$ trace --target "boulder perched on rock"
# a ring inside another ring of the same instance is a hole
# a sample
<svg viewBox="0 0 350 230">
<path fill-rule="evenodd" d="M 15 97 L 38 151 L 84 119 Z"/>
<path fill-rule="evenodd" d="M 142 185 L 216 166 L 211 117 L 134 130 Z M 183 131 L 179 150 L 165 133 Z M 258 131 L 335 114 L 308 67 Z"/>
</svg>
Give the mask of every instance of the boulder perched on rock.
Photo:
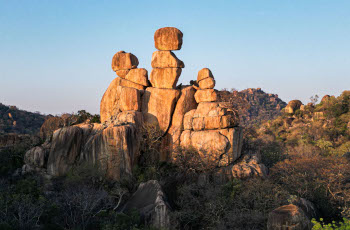
<svg viewBox="0 0 350 230">
<path fill-rule="evenodd" d="M 126 70 L 117 70 L 116 73 L 119 77 L 124 78 L 125 78 L 127 74 L 128 74 L 130 70 L 128 69 Z"/>
<path fill-rule="evenodd" d="M 126 80 L 130 81 L 139 85 L 145 86 L 149 86 L 148 79 L 148 73 L 146 69 L 142 68 L 139 68 L 135 69 L 131 69 L 125 77 Z"/>
<path fill-rule="evenodd" d="M 181 68 L 156 68 L 152 70 L 150 77 L 150 81 L 153 87 L 163 89 L 173 89 L 175 88 L 182 71 Z"/>
<path fill-rule="evenodd" d="M 151 64 L 152 68 L 184 68 L 184 63 L 176 57 L 174 53 L 170 51 L 155 51 L 152 56 L 152 59 Z"/>
<path fill-rule="evenodd" d="M 144 90 L 145 88 L 145 86 L 131 81 L 129 80 L 127 80 L 119 77 L 115 79 L 117 79 L 117 84 L 120 86 L 122 86 L 134 88 L 140 90 Z M 127 74 L 126 78 L 128 76 Z"/>
<path fill-rule="evenodd" d="M 170 50 L 180 50 L 182 45 L 182 42 L 183 34 L 179 29 L 172 27 L 166 27 L 158 29 L 155 33 L 154 36 L 155 45 L 156 49 L 161 50 L 167 51 Z"/>
<path fill-rule="evenodd" d="M 201 69 L 198 73 L 197 80 L 198 83 L 203 80 L 207 78 L 214 78 L 212 72 L 211 73 L 210 69 L 206 68 Z"/>
<path fill-rule="evenodd" d="M 130 53 L 126 53 L 125 51 L 118 51 L 114 56 L 112 60 L 112 67 L 113 71 L 124 70 L 132 69 L 137 67 L 139 63 L 139 62 L 136 56 Z"/>
<path fill-rule="evenodd" d="M 159 229 L 170 229 L 170 215 L 171 209 L 168 203 L 165 195 L 158 181 L 154 180 L 151 180 L 140 184 L 137 190 L 128 201 L 123 208 L 122 211 L 126 212 L 131 211 L 134 209 L 138 210 L 144 223 L 151 226 L 155 227 Z"/>
<path fill-rule="evenodd" d="M 287 113 L 292 114 L 294 113 L 303 105 L 301 101 L 299 100 L 292 100 L 292 102 L 291 100 L 285 108 L 284 107 L 284 112 Z"/>
<path fill-rule="evenodd" d="M 306 215 L 302 209 L 295 205 L 292 204 L 288 205 L 282 206 L 274 210 L 270 213 L 268 218 L 267 229 L 270 230 L 279 230 L 283 229 L 300 230 L 308 230 L 312 228 L 311 222 Z"/>
<path fill-rule="evenodd" d="M 217 99 L 217 94 L 216 90 L 212 89 L 206 89 L 202 90 L 197 90 L 196 94 L 195 95 L 195 99 L 197 103 L 206 102 L 215 102 Z"/>
<path fill-rule="evenodd" d="M 208 77 L 210 78 L 206 78 L 198 82 L 200 90 L 201 89 L 213 89 L 215 86 L 215 82 L 214 78 Z"/>
<path fill-rule="evenodd" d="M 149 87 L 145 91 L 142 100 L 142 111 L 144 115 L 144 121 L 150 124 L 159 125 L 160 129 L 164 132 L 168 130 L 175 107 L 177 101 L 180 95 L 180 91 L 175 89 L 161 89 Z"/>
</svg>

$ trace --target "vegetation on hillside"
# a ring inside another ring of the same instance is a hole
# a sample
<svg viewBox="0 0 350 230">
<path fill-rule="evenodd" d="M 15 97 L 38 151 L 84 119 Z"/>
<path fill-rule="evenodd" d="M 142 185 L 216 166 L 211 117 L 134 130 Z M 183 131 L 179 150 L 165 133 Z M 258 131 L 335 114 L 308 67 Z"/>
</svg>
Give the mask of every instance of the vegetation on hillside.
<svg viewBox="0 0 350 230">
<path fill-rule="evenodd" d="M 41 126 L 45 120 L 46 116 L 41 114 L 38 112 L 33 113 L 18 109 L 16 106 L 7 106 L 1 103 L 0 104 L 0 134 L 8 133 L 27 134 L 34 134 L 38 133 Z"/>
<path fill-rule="evenodd" d="M 350 136 L 349 130 L 350 116 L 350 92 L 346 91 L 338 97 L 326 97 L 318 104 L 314 96 L 311 103 L 297 109 L 292 113 L 284 113 L 273 108 L 271 113 L 250 114 L 263 121 L 268 117 L 272 118 L 259 125 L 255 124 L 245 128 L 243 154 L 250 152 L 261 154 L 263 163 L 269 168 L 269 176 L 264 179 L 259 178 L 223 180 L 216 172 L 220 169 L 203 164 L 198 153 L 192 149 L 177 149 L 174 163 L 159 162 L 159 146 L 161 146 L 162 134 L 157 128 L 145 126 L 141 131 L 142 136 L 140 162 L 133 170 L 133 178 L 127 181 L 113 182 L 106 180 L 97 168 L 87 165 L 82 165 L 72 170 L 68 175 L 50 180 L 38 174 L 34 174 L 20 177 L 12 173 L 22 164 L 20 155 L 5 161 L 6 166 L 14 166 L 1 168 L 0 183 L 0 211 L 0 225 L 0 229 L 151 229 L 150 225 L 145 227 L 138 211 L 123 213 L 119 209 L 141 183 L 153 179 L 158 180 L 167 196 L 173 210 L 171 217 L 172 226 L 177 229 L 265 229 L 269 213 L 279 206 L 294 203 L 297 198 L 304 198 L 312 202 L 318 210 L 317 220 L 313 220 L 315 229 L 345 229 L 349 226 L 350 210 Z M 235 109 L 245 107 L 245 97 L 229 97 Z M 82 120 L 91 119 L 85 112 L 81 112 Z"/>
<path fill-rule="evenodd" d="M 254 88 L 251 88 L 240 91 L 233 89 L 229 90 L 225 89 L 219 91 L 219 101 L 229 102 L 234 109 L 238 110 L 240 115 L 241 125 L 245 127 L 250 127 L 254 125 L 259 125 L 265 121 L 271 120 L 280 115 L 282 110 L 287 104 L 279 98 L 278 95 L 265 93 L 264 91 L 259 88 L 255 89 Z"/>
</svg>

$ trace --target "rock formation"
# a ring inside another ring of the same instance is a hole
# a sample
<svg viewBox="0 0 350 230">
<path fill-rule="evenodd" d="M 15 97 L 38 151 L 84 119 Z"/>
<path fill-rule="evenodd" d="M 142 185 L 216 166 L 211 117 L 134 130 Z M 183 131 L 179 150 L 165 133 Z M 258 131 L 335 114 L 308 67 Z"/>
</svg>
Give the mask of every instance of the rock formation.
<svg viewBox="0 0 350 230">
<path fill-rule="evenodd" d="M 285 108 L 284 107 L 284 112 L 286 113 L 293 114 L 299 109 L 300 109 L 303 104 L 302 103 L 300 100 L 292 100 L 292 102 L 291 100 Z"/>
<path fill-rule="evenodd" d="M 144 183 L 141 183 L 136 191 L 122 209 L 122 210 L 126 212 L 131 211 L 135 209 L 139 210 L 141 217 L 146 224 L 153 226 L 160 229 L 171 229 L 170 224 L 170 214 L 169 216 L 171 210 L 164 193 L 158 181 L 154 180 L 151 180 Z"/>
<path fill-rule="evenodd" d="M 240 157 L 242 145 L 242 129 L 239 125 L 239 118 L 237 112 L 230 109 L 227 103 L 217 102 L 217 92 L 214 88 L 215 82 L 212 72 L 206 67 L 198 72 L 197 82 L 190 86 L 176 86 L 185 64 L 177 58 L 173 51 L 181 49 L 183 33 L 179 30 L 171 27 L 158 29 L 154 36 L 156 50 L 152 56 L 152 69 L 149 80 L 147 70 L 143 68 L 138 68 L 139 61 L 135 55 L 122 51 L 117 52 L 112 58 L 112 68 L 118 76 L 112 81 L 102 97 L 100 108 L 100 116 L 102 124 L 85 124 L 63 127 L 54 132 L 51 142 L 44 146 L 38 147 L 27 152 L 26 157 L 26 165 L 22 170 L 31 170 L 37 167 L 46 168 L 49 174 L 57 176 L 66 174 L 73 167 L 79 164 L 89 163 L 99 166 L 108 178 L 115 180 L 130 176 L 132 167 L 138 162 L 140 141 L 140 129 L 145 125 L 154 125 L 162 131 L 160 155 L 159 160 L 164 161 L 171 161 L 174 148 L 181 146 L 186 148 L 192 146 L 199 152 L 203 160 L 209 160 L 219 166 L 226 166 L 231 164 Z"/>
<path fill-rule="evenodd" d="M 312 225 L 311 220 L 307 214 L 303 209 L 303 208 L 296 204 L 288 204 L 290 205 L 285 205 L 277 208 L 271 212 L 269 213 L 267 225 L 267 229 L 270 230 L 290 229 L 293 230 L 308 230 L 312 228 Z"/>
<path fill-rule="evenodd" d="M 232 166 L 231 171 L 232 175 L 234 178 L 245 179 L 252 177 L 260 177 L 265 179 L 267 176 L 268 169 L 267 168 L 264 164 L 260 163 L 261 161 L 260 156 L 257 154 L 246 154 L 236 163 Z"/>
<path fill-rule="evenodd" d="M 223 102 L 216 102 L 217 98 L 217 92 L 213 89 L 215 85 L 215 81 L 212 73 L 207 67 L 198 72 L 197 82 L 199 86 L 199 88 L 194 96 L 197 103 L 199 103 L 197 108 L 186 113 L 184 117 L 184 127 L 185 131 L 181 134 L 181 145 L 184 147 L 193 147 L 200 153 L 203 158 L 216 163 L 220 166 L 225 166 L 235 161 L 241 155 L 241 144 L 243 139 L 242 134 L 242 130 L 239 126 L 239 118 L 237 113 L 229 108 L 228 104 Z"/>
</svg>

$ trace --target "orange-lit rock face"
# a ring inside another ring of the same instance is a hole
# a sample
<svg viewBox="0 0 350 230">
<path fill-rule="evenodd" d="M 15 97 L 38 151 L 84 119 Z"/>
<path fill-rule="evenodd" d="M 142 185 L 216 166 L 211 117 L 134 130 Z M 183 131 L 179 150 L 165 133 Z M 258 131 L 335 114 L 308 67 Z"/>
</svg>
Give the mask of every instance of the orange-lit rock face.
<svg viewBox="0 0 350 230">
<path fill-rule="evenodd" d="M 148 79 L 148 71 L 146 69 L 142 68 L 139 68 L 135 69 L 131 69 L 127 75 L 126 75 L 125 79 L 140 85 L 145 86 L 149 86 Z"/>
<path fill-rule="evenodd" d="M 144 90 L 145 88 L 145 86 L 141 85 L 125 79 L 121 78 L 117 78 L 118 85 L 128 87 L 134 88 L 140 90 Z"/>
<path fill-rule="evenodd" d="M 167 51 L 170 50 L 180 50 L 182 45 L 182 42 L 183 34 L 179 29 L 172 27 L 166 27 L 158 29 L 155 33 L 154 36 L 155 45 L 156 49 L 161 50 Z"/>
<path fill-rule="evenodd" d="M 152 60 L 151 62 L 152 68 L 184 68 L 184 63 L 176 57 L 174 53 L 170 51 L 155 51 L 152 56 Z"/>
<path fill-rule="evenodd" d="M 210 78 L 206 78 L 198 82 L 200 90 L 201 89 L 213 89 L 215 86 L 215 80 L 213 78 L 209 77 Z"/>
<path fill-rule="evenodd" d="M 113 56 L 112 63 L 112 67 L 113 71 L 122 70 L 126 70 L 130 69 L 137 68 L 139 62 L 136 56 L 130 53 L 126 53 L 125 51 L 119 51 Z"/>
<path fill-rule="evenodd" d="M 208 68 L 204 68 L 202 69 L 198 72 L 197 81 L 198 82 L 207 78 L 214 78 L 212 73 Z"/>
<path fill-rule="evenodd" d="M 182 71 L 181 68 L 157 68 L 152 70 L 150 77 L 150 81 L 153 87 L 157 88 L 168 89 L 175 89 L 177 83 Z"/>
<path fill-rule="evenodd" d="M 119 98 L 120 103 L 120 107 L 121 111 L 132 111 L 130 110 L 138 111 L 141 109 L 141 105 L 140 94 L 139 90 L 135 89 L 136 88 L 125 87 L 119 86 L 120 90 L 120 100 Z"/>
<path fill-rule="evenodd" d="M 217 99 L 217 94 L 216 90 L 212 89 L 206 89 L 202 90 L 197 90 L 196 94 L 195 95 L 195 99 L 197 103 L 206 102 L 215 102 Z"/>
<path fill-rule="evenodd" d="M 102 123 L 106 121 L 112 116 L 116 113 L 120 111 L 119 106 L 119 95 L 117 95 L 117 88 L 119 84 L 118 78 L 115 78 L 110 84 L 106 91 L 105 92 L 101 100 L 100 107 L 100 119 Z"/>
<path fill-rule="evenodd" d="M 204 130 L 221 129 L 233 127 L 237 125 L 237 123 L 236 118 L 232 115 L 225 115 L 223 116 L 217 116 L 199 117 L 193 118 L 191 127 L 195 130 Z"/>
<path fill-rule="evenodd" d="M 211 163 L 220 166 L 226 166 L 233 162 L 240 157 L 241 153 L 242 144 L 243 136 L 243 129 L 239 127 L 234 128 L 210 130 L 195 131 L 189 130 L 183 131 L 180 138 L 180 143 L 182 147 L 186 148 L 193 147 L 200 153 L 203 160 L 211 161 Z"/>
<path fill-rule="evenodd" d="M 124 79 L 118 77 L 113 80 L 104 94 L 101 101 L 100 106 L 100 118 L 102 123 L 109 120 L 110 118 L 114 116 L 118 113 L 127 110 L 140 110 L 140 92 L 135 92 L 138 91 L 135 86 L 143 89 L 143 86 L 137 84 Z M 134 87 L 127 87 L 129 86 L 134 86 Z M 122 99 L 122 104 L 121 102 Z"/>
<path fill-rule="evenodd" d="M 158 125 L 163 132 L 166 132 L 169 128 L 173 112 L 175 108 L 176 103 L 180 95 L 180 91 L 173 89 L 163 89 L 148 87 L 145 91 L 142 100 L 142 111 L 144 114 L 144 121 L 147 123 Z"/>
<path fill-rule="evenodd" d="M 125 77 L 128 73 L 130 70 L 128 69 L 126 70 L 117 70 L 116 73 L 119 77 L 124 78 L 125 78 Z"/>
<path fill-rule="evenodd" d="M 176 145 L 172 147 L 179 146 L 180 142 L 180 136 L 182 132 L 184 129 L 184 120 L 185 114 L 186 114 L 190 111 L 195 111 L 196 107 L 197 109 L 197 104 L 194 98 L 195 90 L 192 86 L 187 86 L 181 89 L 181 95 L 176 104 L 176 105 L 172 118 L 172 122 L 168 132 L 170 134 L 172 142 L 170 143 Z"/>
</svg>

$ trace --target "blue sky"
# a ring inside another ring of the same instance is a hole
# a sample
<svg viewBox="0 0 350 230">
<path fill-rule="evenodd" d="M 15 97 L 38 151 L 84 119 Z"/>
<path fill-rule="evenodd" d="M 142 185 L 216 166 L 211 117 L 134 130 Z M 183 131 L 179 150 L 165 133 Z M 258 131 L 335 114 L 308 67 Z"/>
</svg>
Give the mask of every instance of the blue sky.
<svg viewBox="0 0 350 230">
<path fill-rule="evenodd" d="M 49 0 L 43 1 L 33 0 L 29 1 L 0 0 L 0 102 L 31 111 L 56 114 L 84 109 L 93 113 L 98 113 L 100 100 L 109 83 L 116 77 L 110 66 L 113 55 L 120 50 L 131 52 L 137 56 L 140 62 L 139 67 L 143 67 L 151 71 L 151 55 L 155 51 L 153 33 L 160 27 L 171 26 L 179 28 L 184 34 L 182 49 L 175 53 L 186 65 L 178 83 L 187 84 L 191 79 L 196 79 L 197 73 L 201 68 L 207 67 L 211 69 L 216 79 L 216 89 L 229 88 L 243 89 L 260 87 L 266 92 L 278 94 L 283 100 L 300 99 L 305 103 L 309 101 L 310 96 L 317 94 L 321 97 L 325 94 L 339 95 L 342 91 L 350 88 L 350 0 L 286 0 L 196 1 L 102 1 L 59 1 Z"/>
</svg>

